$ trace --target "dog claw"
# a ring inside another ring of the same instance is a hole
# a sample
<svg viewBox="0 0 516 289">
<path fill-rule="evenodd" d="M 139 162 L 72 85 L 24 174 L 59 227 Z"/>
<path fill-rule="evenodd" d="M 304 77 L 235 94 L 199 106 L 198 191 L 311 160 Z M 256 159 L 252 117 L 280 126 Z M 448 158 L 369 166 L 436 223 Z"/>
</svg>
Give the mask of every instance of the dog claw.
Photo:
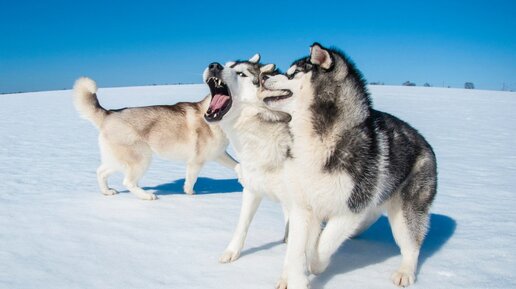
<svg viewBox="0 0 516 289">
<path fill-rule="evenodd" d="M 119 193 L 117 192 L 119 191 L 117 191 L 113 189 L 109 189 L 105 191 L 102 191 L 102 194 L 107 196 L 111 196 Z"/>
<path fill-rule="evenodd" d="M 222 263 L 230 263 L 238 259 L 240 255 L 240 252 L 235 252 L 228 250 L 226 251 L 225 251 L 219 259 L 219 262 Z"/>
<path fill-rule="evenodd" d="M 145 200 L 156 200 L 157 198 L 157 196 L 156 195 L 151 193 L 148 193 L 140 197 L 140 199 Z"/>
<path fill-rule="evenodd" d="M 397 271 L 392 274 L 391 279 L 394 284 L 399 287 L 407 287 L 413 284 L 415 280 L 415 275 L 407 272 L 399 271 Z"/>
</svg>

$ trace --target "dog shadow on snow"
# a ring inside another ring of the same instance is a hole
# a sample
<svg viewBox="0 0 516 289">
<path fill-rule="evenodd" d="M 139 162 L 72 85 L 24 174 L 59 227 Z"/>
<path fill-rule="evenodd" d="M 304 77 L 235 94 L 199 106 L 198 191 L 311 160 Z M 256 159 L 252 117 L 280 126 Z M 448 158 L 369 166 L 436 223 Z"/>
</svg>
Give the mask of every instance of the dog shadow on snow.
<svg viewBox="0 0 516 289">
<path fill-rule="evenodd" d="M 335 276 L 381 262 L 387 259 L 395 256 L 400 258 L 391 271 L 394 272 L 401 261 L 401 255 L 399 249 L 394 240 L 387 217 L 383 216 L 366 231 L 357 237 L 346 241 L 332 258 L 332 260 L 327 270 L 312 280 L 312 288 L 317 289 L 322 289 Z M 456 228 L 456 221 L 447 216 L 438 214 L 431 214 L 430 219 L 430 228 L 420 252 L 417 275 L 427 259 L 442 248 L 442 247 L 451 237 L 454 233 Z M 385 276 L 386 281 L 390 276 Z"/>
<path fill-rule="evenodd" d="M 345 242 L 334 255 L 328 269 L 320 275 L 313 278 L 311 282 L 313 289 L 322 289 L 334 276 L 362 268 L 373 264 L 380 263 L 392 257 L 398 257 L 398 261 L 391 271 L 394 272 L 401 261 L 401 255 L 399 249 L 394 240 L 387 217 L 383 216 L 367 230 L 359 236 Z M 417 275 L 427 259 L 440 250 L 445 243 L 449 240 L 454 233 L 456 228 L 456 221 L 447 216 L 438 214 L 431 214 L 430 219 L 430 228 L 420 252 Z M 282 241 L 276 241 L 254 248 L 247 249 L 242 252 L 242 256 L 269 249 L 282 244 Z M 387 281 L 389 276 L 385 276 Z"/>
<path fill-rule="evenodd" d="M 194 188 L 195 192 L 199 195 L 228 193 L 239 192 L 243 191 L 242 190 L 242 186 L 238 181 L 238 179 L 210 179 L 212 178 L 199 177 L 196 182 Z M 144 190 L 153 190 L 156 195 L 165 195 L 180 194 L 184 194 L 183 188 L 185 179 L 179 179 L 172 182 L 158 185 L 151 187 L 143 187 Z"/>
</svg>

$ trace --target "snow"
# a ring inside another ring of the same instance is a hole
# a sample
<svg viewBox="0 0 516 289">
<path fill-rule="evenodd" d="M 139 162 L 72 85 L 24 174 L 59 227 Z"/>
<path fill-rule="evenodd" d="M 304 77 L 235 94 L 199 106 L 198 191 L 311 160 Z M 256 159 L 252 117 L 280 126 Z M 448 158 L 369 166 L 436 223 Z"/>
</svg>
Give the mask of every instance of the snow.
<svg viewBox="0 0 516 289">
<path fill-rule="evenodd" d="M 188 196 L 181 193 L 185 168 L 183 164 L 155 159 L 140 185 L 157 193 L 159 201 L 142 201 L 122 188 L 120 175 L 112 179 L 110 184 L 124 192 L 112 197 L 103 196 L 98 191 L 95 174 L 99 161 L 96 129 L 88 122 L 79 118 L 73 107 L 70 90 L 0 95 L 0 276 L 0 288 L 246 288 L 272 288 L 280 275 L 286 246 L 282 244 L 283 222 L 280 205 L 264 200 L 253 223 L 241 258 L 231 265 L 216 262 L 230 239 L 240 211 L 241 188 L 233 172 L 212 162 L 204 167 L 196 187 L 198 195 Z M 431 228 L 422 250 L 418 278 L 413 288 L 516 288 L 516 201 L 514 188 L 516 173 L 516 122 L 512 119 L 516 108 L 516 93 L 489 91 L 436 88 L 370 86 L 376 109 L 389 112 L 409 122 L 421 132 L 434 147 L 438 159 L 439 173 L 438 195 L 432 209 Z M 373 227 L 361 236 L 345 243 L 334 257 L 328 271 L 312 279 L 312 288 L 395 288 L 388 279 L 401 260 L 384 216 Z M 173 103 L 180 101 L 201 99 L 208 91 L 204 85 L 101 88 L 99 94 L 100 102 L 107 108 Z"/>
</svg>

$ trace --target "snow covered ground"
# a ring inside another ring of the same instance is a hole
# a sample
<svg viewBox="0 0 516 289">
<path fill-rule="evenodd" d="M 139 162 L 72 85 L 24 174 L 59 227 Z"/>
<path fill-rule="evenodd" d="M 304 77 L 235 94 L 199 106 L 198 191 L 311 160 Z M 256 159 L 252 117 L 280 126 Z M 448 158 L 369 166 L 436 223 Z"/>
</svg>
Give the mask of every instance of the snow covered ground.
<svg viewBox="0 0 516 289">
<path fill-rule="evenodd" d="M 280 274 L 284 255 L 282 212 L 278 204 L 268 201 L 262 204 L 252 225 L 241 259 L 231 264 L 219 264 L 217 260 L 230 238 L 239 214 L 241 190 L 233 172 L 216 164 L 209 164 L 203 170 L 196 186 L 197 196 L 188 196 L 181 193 L 184 165 L 155 159 L 140 185 L 159 194 L 158 201 L 142 201 L 126 191 L 113 197 L 105 197 L 98 192 L 95 174 L 99 161 L 96 129 L 88 122 L 79 118 L 72 106 L 71 91 L 51 91 L 47 92 L 0 95 L 0 288 L 182 288 L 255 289 L 272 288 Z M 439 188 L 432 212 L 430 232 L 422 249 L 418 279 L 413 288 L 516 288 L 516 122 L 513 117 L 516 110 L 516 93 L 459 89 L 371 86 L 375 108 L 395 114 L 419 129 L 435 149 L 439 167 Z M 389 279 L 391 272 L 399 265 L 400 258 L 385 216 L 363 235 L 344 244 L 334 258 L 327 272 L 312 279 L 312 288 L 394 288 Z M 106 108 L 173 103 L 184 100 L 198 100 L 208 92 L 204 85 L 100 88 L 99 99 Z M 110 181 L 114 187 L 122 190 L 121 177 L 117 176 Z"/>
</svg>

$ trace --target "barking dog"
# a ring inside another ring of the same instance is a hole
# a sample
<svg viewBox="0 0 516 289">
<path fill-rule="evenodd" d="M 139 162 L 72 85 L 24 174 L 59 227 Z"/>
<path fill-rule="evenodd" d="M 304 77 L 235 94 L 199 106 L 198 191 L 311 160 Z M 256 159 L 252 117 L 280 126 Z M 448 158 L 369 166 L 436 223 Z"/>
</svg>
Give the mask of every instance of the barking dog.
<svg viewBox="0 0 516 289">
<path fill-rule="evenodd" d="M 274 200 L 278 200 L 285 204 L 282 175 L 284 161 L 292 157 L 290 152 L 291 138 L 288 127 L 291 115 L 281 112 L 270 111 L 256 96 L 260 88 L 259 74 L 262 66 L 259 62 L 260 58 L 258 54 L 246 61 L 229 62 L 224 66 L 218 63 L 211 63 L 205 71 L 203 77 L 210 89 L 212 97 L 211 102 L 205 116 L 207 121 L 219 125 L 229 138 L 238 156 L 240 163 L 237 167 L 237 172 L 240 181 L 244 187 L 241 212 L 237 227 L 232 239 L 220 259 L 222 263 L 232 262 L 238 258 L 244 243 L 249 226 L 263 196 L 267 196 Z M 274 72 L 274 68 L 270 65 L 266 68 Z"/>
<path fill-rule="evenodd" d="M 372 109 L 368 92 L 361 74 L 344 54 L 334 49 L 326 49 L 315 42 L 309 56 L 294 62 L 285 75 L 274 75 L 264 81 L 263 98 L 268 107 L 291 114 L 292 118 L 289 126 L 294 139 L 290 152 L 296 157 L 285 162 L 286 181 L 294 201 L 289 209 L 290 236 L 285 268 L 277 288 L 307 288 L 306 264 L 310 272 L 317 274 L 324 271 L 329 264 L 332 255 L 344 241 L 352 235 L 357 228 L 377 217 L 380 212 L 387 211 L 393 235 L 401 251 L 402 258 L 401 267 L 391 276 L 394 284 L 404 287 L 414 283 L 419 252 L 427 230 L 430 207 L 436 193 L 437 172 L 435 155 L 430 145 L 414 128 L 392 115 Z M 321 233 L 320 221 L 326 221 L 327 225 Z"/>
<path fill-rule="evenodd" d="M 155 200 L 156 196 L 143 190 L 138 186 L 138 182 L 148 168 L 153 152 L 166 159 L 185 161 L 187 166 L 184 190 L 186 194 L 194 194 L 193 188 L 199 172 L 206 161 L 213 160 L 217 161 L 223 165 L 233 169 L 237 163 L 225 151 L 229 142 L 218 126 L 208 126 L 203 119 L 203 114 L 207 109 L 210 102 L 209 96 L 197 103 L 178 103 L 174 105 L 167 105 L 127 108 L 116 110 L 106 110 L 99 104 L 96 94 L 97 88 L 95 82 L 88 78 L 79 78 L 74 84 L 74 104 L 81 116 L 92 122 L 99 130 L 99 143 L 102 162 L 97 171 L 98 182 L 101 192 L 105 195 L 115 195 L 117 191 L 108 187 L 107 179 L 110 174 L 118 171 L 124 174 L 123 185 L 142 200 Z"/>
</svg>

